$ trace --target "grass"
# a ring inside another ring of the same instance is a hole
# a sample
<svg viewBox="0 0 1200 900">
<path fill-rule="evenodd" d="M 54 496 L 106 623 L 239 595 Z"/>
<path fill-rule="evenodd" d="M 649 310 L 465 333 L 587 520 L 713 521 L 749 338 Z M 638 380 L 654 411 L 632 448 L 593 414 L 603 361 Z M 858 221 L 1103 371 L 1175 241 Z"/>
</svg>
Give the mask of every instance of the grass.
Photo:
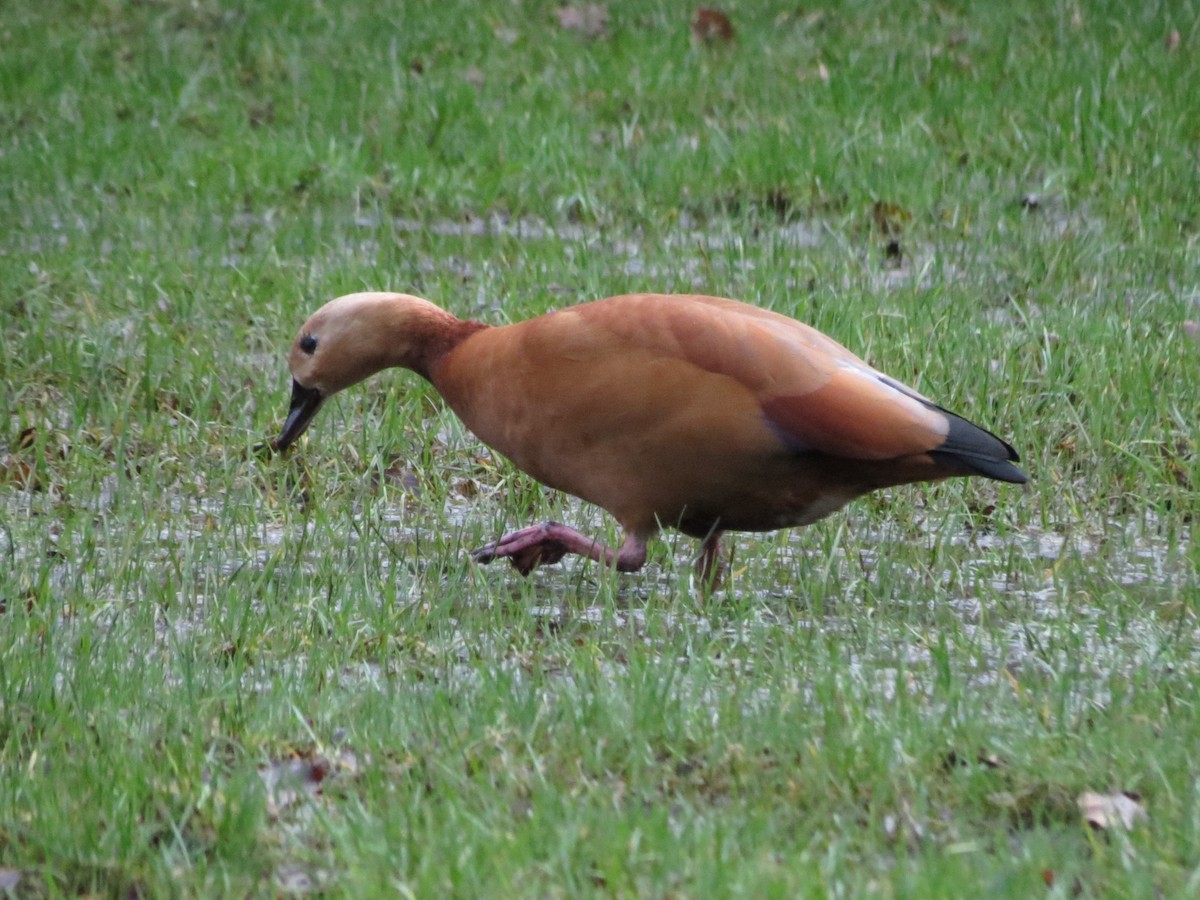
<svg viewBox="0 0 1200 900">
<path fill-rule="evenodd" d="M 0 884 L 21 895 L 333 895 L 1176 896 L 1200 890 L 1197 540 L 1200 351 L 1182 324 L 1200 317 L 1196 4 L 838 4 L 736 11 L 737 42 L 709 48 L 689 40 L 690 4 L 610 2 L 607 35 L 596 40 L 560 27 L 553 4 L 80 3 L 54 0 L 7 10 L 0 61 L 0 445 Z M 288 396 L 283 355 L 298 323 L 325 298 L 362 287 L 414 290 L 466 316 L 505 321 L 622 290 L 708 290 L 794 314 L 1018 445 L 1033 479 L 1025 490 L 976 482 L 889 491 L 807 530 L 736 539 L 735 576 L 712 603 L 698 604 L 687 581 L 694 544 L 670 536 L 633 578 L 572 561 L 523 580 L 505 568 L 473 568 L 466 552 L 516 524 L 553 515 L 615 537 L 603 516 L 539 488 L 479 447 L 415 376 L 384 376 L 329 405 L 299 453 L 283 461 L 254 450 L 280 426 Z M 1075 803 L 1084 790 L 1136 792 L 1149 817 L 1129 831 L 1088 829 Z"/>
</svg>

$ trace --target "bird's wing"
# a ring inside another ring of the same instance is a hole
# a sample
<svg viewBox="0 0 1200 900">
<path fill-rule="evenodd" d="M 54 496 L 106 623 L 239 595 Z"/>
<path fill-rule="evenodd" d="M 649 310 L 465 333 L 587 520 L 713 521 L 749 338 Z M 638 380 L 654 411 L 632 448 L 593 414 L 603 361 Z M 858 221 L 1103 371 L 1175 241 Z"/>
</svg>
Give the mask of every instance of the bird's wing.
<svg viewBox="0 0 1200 900">
<path fill-rule="evenodd" d="M 912 389 L 875 370 L 836 341 L 794 319 L 734 301 L 717 298 L 690 296 L 635 295 L 585 305 L 575 309 L 592 327 L 620 331 L 628 343 L 673 358 L 682 359 L 707 372 L 724 375 L 754 397 L 762 413 L 758 427 L 770 430 L 788 449 L 801 452 L 809 450 L 852 459 L 877 460 L 926 453 L 943 445 L 950 430 L 949 415 Z"/>
</svg>

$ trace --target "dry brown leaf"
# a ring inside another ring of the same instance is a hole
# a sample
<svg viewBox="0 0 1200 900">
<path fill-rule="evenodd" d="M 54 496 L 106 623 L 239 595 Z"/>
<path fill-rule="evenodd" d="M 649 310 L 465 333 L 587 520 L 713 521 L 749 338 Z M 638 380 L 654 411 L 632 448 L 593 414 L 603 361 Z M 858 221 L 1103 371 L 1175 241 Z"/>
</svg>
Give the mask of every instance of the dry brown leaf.
<svg viewBox="0 0 1200 900">
<path fill-rule="evenodd" d="M 872 219 L 877 229 L 882 235 L 890 237 L 900 234 L 912 218 L 911 213 L 899 205 L 882 201 L 876 201 L 872 208 Z"/>
<path fill-rule="evenodd" d="M 606 36 L 609 14 L 607 6 L 600 3 L 589 3 L 576 6 L 568 6 L 559 8 L 556 13 L 560 27 L 565 30 L 577 32 L 590 39 L 598 39 Z"/>
<path fill-rule="evenodd" d="M 7 453 L 0 457 L 0 484 L 11 483 L 24 490 L 40 491 L 43 487 L 32 464 L 13 453 Z M 17 439 L 17 451 L 29 450 L 35 446 L 37 435 L 37 427 L 29 426 L 20 432 Z"/>
<path fill-rule="evenodd" d="M 1099 830 L 1105 830 L 1116 827 L 1129 831 L 1139 821 L 1148 819 L 1148 814 L 1140 802 L 1140 796 L 1125 791 L 1106 795 L 1085 790 L 1076 800 L 1085 823 Z"/>
<path fill-rule="evenodd" d="M 1190 462 L 1191 456 L 1190 449 L 1186 441 L 1180 440 L 1173 445 L 1163 442 L 1159 447 L 1160 453 L 1165 462 L 1167 471 L 1179 487 L 1187 489 L 1191 488 L 1190 469 Z"/>
<path fill-rule="evenodd" d="M 43 488 L 32 465 L 13 454 L 5 454 L 0 459 L 0 483 L 10 483 L 16 485 L 20 490 L 39 491 Z"/>
<path fill-rule="evenodd" d="M 691 32 L 696 39 L 705 43 L 728 43 L 734 39 L 735 31 L 729 17 L 722 11 L 706 7 L 701 7 L 696 10 L 691 22 Z"/>
</svg>

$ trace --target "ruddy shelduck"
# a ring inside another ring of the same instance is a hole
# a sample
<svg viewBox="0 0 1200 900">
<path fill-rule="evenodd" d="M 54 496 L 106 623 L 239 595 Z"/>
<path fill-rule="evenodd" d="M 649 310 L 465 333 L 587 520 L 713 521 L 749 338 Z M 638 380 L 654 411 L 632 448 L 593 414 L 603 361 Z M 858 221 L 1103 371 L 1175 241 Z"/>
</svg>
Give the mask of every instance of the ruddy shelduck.
<svg viewBox="0 0 1200 900">
<path fill-rule="evenodd" d="M 626 572 L 643 567 L 648 540 L 666 526 L 703 541 L 696 571 L 711 584 L 719 569 L 719 540 L 725 531 L 766 531 L 814 523 L 862 494 L 887 486 L 973 475 L 1019 484 L 1027 481 L 1011 445 L 876 370 L 832 339 L 792 318 L 733 300 L 707 296 L 640 294 L 596 300 L 502 327 L 461 320 L 425 299 L 399 293 L 349 294 L 327 303 L 306 321 L 292 344 L 289 363 L 293 384 L 290 412 L 275 446 L 284 450 L 297 440 L 326 399 L 388 367 L 407 367 L 429 381 L 473 434 L 538 481 L 608 510 L 625 531 L 618 550 L 554 521 L 519 529 L 473 553 L 481 564 L 505 557 L 523 574 L 573 552 Z"/>
</svg>

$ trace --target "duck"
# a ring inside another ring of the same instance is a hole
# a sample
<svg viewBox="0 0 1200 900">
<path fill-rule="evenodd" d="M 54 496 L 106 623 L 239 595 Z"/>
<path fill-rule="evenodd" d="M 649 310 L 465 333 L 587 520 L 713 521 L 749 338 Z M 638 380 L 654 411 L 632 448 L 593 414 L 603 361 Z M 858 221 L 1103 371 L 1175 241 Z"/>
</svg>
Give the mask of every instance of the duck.
<svg viewBox="0 0 1200 900">
<path fill-rule="evenodd" d="M 283 452 L 296 443 L 327 399 L 389 367 L 407 368 L 428 381 L 473 435 L 540 483 L 607 510 L 624 532 L 617 548 L 559 522 L 545 521 L 506 534 L 471 553 L 478 564 L 507 559 L 522 576 L 574 553 L 621 572 L 638 572 L 646 563 L 648 542 L 666 527 L 701 541 L 695 574 L 710 586 L 722 578 L 721 541 L 727 532 L 762 532 L 811 525 L 864 494 L 892 486 L 974 475 L 1018 485 L 1028 481 L 1012 445 L 872 367 L 838 342 L 794 318 L 737 300 L 693 294 L 631 294 L 579 303 L 511 324 L 493 325 L 459 318 L 426 299 L 405 293 L 361 292 L 335 298 L 313 313 L 296 334 L 288 358 L 292 387 L 290 407 L 274 448 Z"/>
</svg>

